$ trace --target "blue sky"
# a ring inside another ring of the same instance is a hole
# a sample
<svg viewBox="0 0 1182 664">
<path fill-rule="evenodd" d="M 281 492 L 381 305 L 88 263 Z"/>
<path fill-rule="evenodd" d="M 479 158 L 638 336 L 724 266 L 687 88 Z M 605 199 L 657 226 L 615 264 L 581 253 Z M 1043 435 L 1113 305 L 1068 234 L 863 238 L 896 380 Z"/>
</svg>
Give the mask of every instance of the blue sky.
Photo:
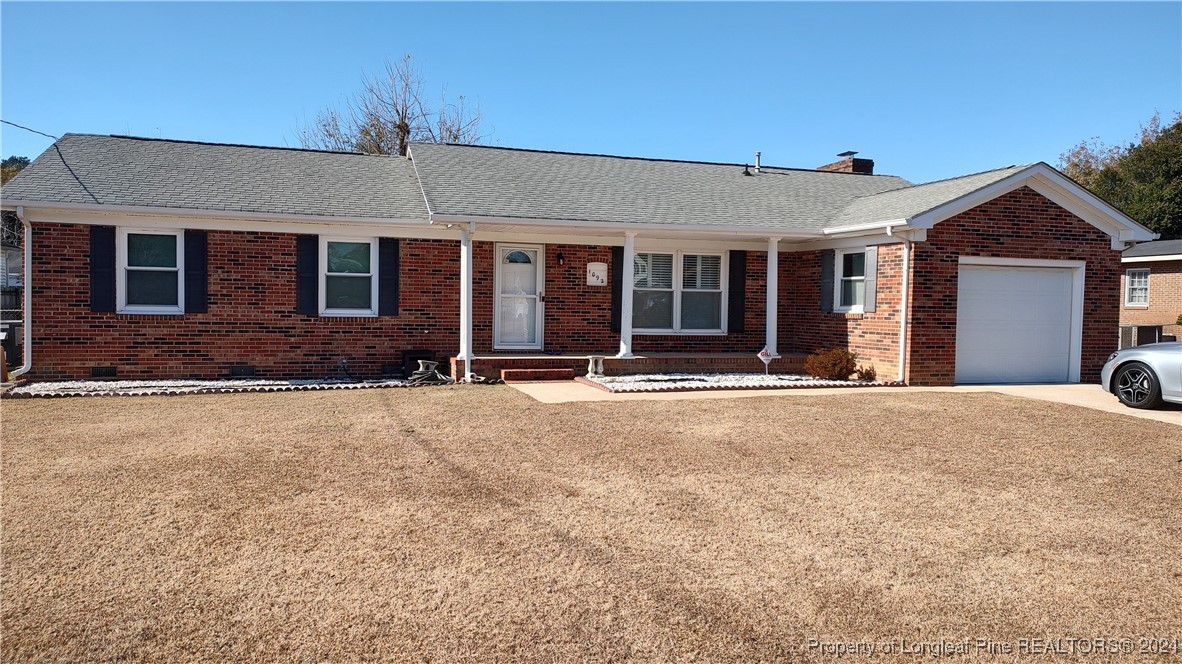
<svg viewBox="0 0 1182 664">
<path fill-rule="evenodd" d="M 815 167 L 850 149 L 876 160 L 876 170 L 922 182 L 1031 160 L 1055 163 L 1060 153 L 1086 137 L 1128 142 L 1156 109 L 1168 117 L 1182 108 L 1182 3 L 697 3 L 609 4 L 182 3 L 2 3 L 0 114 L 6 119 L 54 134 L 88 132 L 272 145 L 295 145 L 294 128 L 324 105 L 339 102 L 388 56 L 413 55 L 434 88 L 442 86 L 481 102 L 489 143 L 502 146 L 712 161 L 747 162 L 760 149 L 767 165 Z M 48 146 L 49 139 L 2 126 L 0 152 L 34 157 Z"/>
</svg>

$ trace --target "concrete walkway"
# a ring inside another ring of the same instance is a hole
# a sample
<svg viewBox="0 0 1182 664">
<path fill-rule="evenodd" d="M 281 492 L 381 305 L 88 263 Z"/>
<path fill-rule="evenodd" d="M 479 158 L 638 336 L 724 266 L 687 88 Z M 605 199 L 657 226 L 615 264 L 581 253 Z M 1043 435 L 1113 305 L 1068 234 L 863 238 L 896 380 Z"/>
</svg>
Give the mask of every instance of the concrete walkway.
<svg viewBox="0 0 1182 664">
<path fill-rule="evenodd" d="M 1020 397 L 1080 406 L 1116 414 L 1153 420 L 1182 426 L 1182 406 L 1168 403 L 1160 409 L 1147 411 L 1127 408 L 1112 395 L 1105 392 L 1099 385 L 1084 384 L 1012 385 L 983 385 L 944 387 L 824 388 L 795 389 L 729 390 L 691 392 L 639 393 L 610 393 L 581 383 L 573 382 L 518 383 L 510 386 L 543 403 L 558 403 L 594 401 L 677 400 L 738 398 L 768 396 L 791 398 L 807 398 L 811 396 L 842 394 L 854 398 L 876 394 L 891 394 L 903 392 L 994 392 Z"/>
</svg>

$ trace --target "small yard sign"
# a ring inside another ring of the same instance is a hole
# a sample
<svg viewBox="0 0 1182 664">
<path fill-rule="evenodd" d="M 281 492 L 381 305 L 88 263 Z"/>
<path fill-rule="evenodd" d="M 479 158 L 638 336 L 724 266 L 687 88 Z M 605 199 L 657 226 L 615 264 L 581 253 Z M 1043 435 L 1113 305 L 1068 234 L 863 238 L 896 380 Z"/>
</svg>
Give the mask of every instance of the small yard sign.
<svg viewBox="0 0 1182 664">
<path fill-rule="evenodd" d="M 765 364 L 765 374 L 769 373 L 770 362 L 775 358 L 766 346 L 758 353 L 757 357 Z"/>
</svg>

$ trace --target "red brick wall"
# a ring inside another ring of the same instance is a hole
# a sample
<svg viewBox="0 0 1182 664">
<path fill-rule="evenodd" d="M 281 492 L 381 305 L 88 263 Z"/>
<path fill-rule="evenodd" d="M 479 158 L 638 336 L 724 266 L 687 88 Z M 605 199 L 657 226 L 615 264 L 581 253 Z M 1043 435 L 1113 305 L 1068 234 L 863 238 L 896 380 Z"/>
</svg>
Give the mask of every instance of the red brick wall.
<svg viewBox="0 0 1182 664">
<path fill-rule="evenodd" d="M 912 303 L 908 358 L 908 382 L 912 384 L 952 384 L 955 370 L 958 263 L 960 255 L 1086 261 L 1081 381 L 1097 381 L 1101 367 L 1117 345 L 1118 306 L 1121 268 L 1119 251 L 1112 250 L 1109 236 L 1025 186 L 938 224 L 928 232 L 927 241 L 914 244 Z"/>
<path fill-rule="evenodd" d="M 380 377 L 383 364 L 400 364 L 403 349 L 430 349 L 442 360 L 459 351 L 459 246 L 457 241 L 403 239 L 400 244 L 401 276 L 400 315 L 375 318 L 321 318 L 296 314 L 295 234 L 209 231 L 209 313 L 178 316 L 131 315 L 89 312 L 89 227 L 82 225 L 37 224 L 34 233 L 34 362 L 30 378 L 41 380 L 87 378 L 92 366 L 117 366 L 119 377 L 226 377 L 232 365 L 254 365 L 259 376 L 316 378 L 343 375 L 342 359 L 353 376 Z M 610 247 L 551 244 L 546 246 L 545 349 L 566 353 L 616 353 L 620 339 L 610 326 L 611 287 L 586 286 L 586 263 L 593 261 L 611 263 Z M 634 336 L 634 351 L 756 352 L 763 347 L 766 258 L 761 252 L 748 253 L 746 333 L 723 336 Z M 495 260 L 493 242 L 474 243 L 474 341 L 477 354 L 491 352 Z M 557 253 L 564 253 L 564 265 L 558 266 Z"/>
<path fill-rule="evenodd" d="M 861 315 L 821 311 L 821 265 L 824 252 L 812 251 L 783 255 L 781 259 L 787 278 L 781 281 L 788 295 L 786 305 L 781 305 L 780 320 L 781 351 L 808 353 L 831 348 L 847 348 L 859 354 L 859 364 L 874 366 L 880 380 L 894 380 L 897 376 L 899 320 L 902 262 L 902 244 L 879 245 L 878 256 L 875 311 Z"/>
<path fill-rule="evenodd" d="M 1182 334 L 1182 326 L 1175 324 L 1182 313 L 1182 261 L 1158 261 L 1153 262 L 1123 263 L 1120 274 L 1121 280 L 1119 296 L 1121 325 L 1163 325 L 1163 334 Z M 1126 281 L 1128 269 L 1150 269 L 1149 303 L 1147 307 L 1130 307 L 1125 305 Z"/>
<path fill-rule="evenodd" d="M 178 316 L 131 315 L 89 312 L 89 228 L 82 225 L 37 224 L 34 228 L 33 255 L 33 379 L 73 379 L 89 377 L 90 367 L 116 365 L 119 377 L 226 377 L 232 364 L 254 365 L 260 376 L 317 378 L 343 375 L 340 360 L 345 359 L 352 375 L 377 378 L 384 363 L 400 364 L 403 348 L 427 348 L 444 357 L 458 348 L 458 241 L 403 240 L 400 245 L 402 272 L 400 315 L 375 318 L 318 318 L 295 313 L 296 285 L 295 234 L 209 231 L 209 313 Z"/>
</svg>

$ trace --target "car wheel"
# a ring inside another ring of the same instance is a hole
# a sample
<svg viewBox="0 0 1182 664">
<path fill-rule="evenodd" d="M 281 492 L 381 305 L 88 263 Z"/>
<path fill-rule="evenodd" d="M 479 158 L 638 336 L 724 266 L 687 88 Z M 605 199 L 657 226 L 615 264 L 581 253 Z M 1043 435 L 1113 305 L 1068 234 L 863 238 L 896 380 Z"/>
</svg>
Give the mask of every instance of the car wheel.
<svg viewBox="0 0 1182 664">
<path fill-rule="evenodd" d="M 1114 378 L 1115 393 L 1119 400 L 1127 406 L 1134 408 L 1143 409 L 1156 407 L 1162 403 L 1160 385 L 1156 376 L 1150 368 L 1144 364 L 1135 362 L 1123 366 L 1118 370 Z"/>
</svg>

